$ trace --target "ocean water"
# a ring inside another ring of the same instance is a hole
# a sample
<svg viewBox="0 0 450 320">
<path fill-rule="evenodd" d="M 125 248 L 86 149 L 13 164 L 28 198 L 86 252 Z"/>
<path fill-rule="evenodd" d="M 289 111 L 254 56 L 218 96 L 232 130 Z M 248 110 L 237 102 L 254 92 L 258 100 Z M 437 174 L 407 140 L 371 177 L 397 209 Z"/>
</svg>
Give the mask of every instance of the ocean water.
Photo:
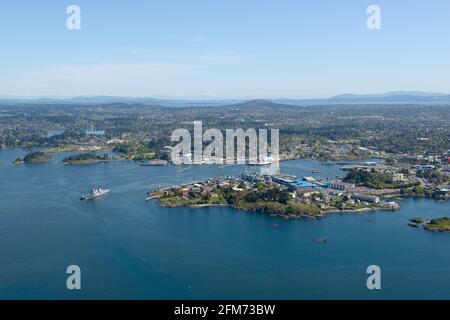
<svg viewBox="0 0 450 320">
<path fill-rule="evenodd" d="M 372 212 L 361 214 L 334 214 L 317 221 L 289 220 L 253 213 L 246 213 L 223 207 L 200 209 L 176 208 L 162 208 L 153 202 L 144 202 L 148 189 L 224 175 L 239 175 L 244 167 L 194 166 L 178 174 L 176 166 L 143 167 L 131 162 L 114 162 L 83 166 L 64 166 L 59 162 L 65 154 L 57 154 L 52 163 L 15 166 L 10 162 L 26 152 L 16 149 L 0 151 L 0 299 L 450 299 L 450 234 L 434 233 L 408 227 L 408 219 L 416 216 L 428 218 L 450 216 L 450 202 L 442 203 L 427 199 L 402 200 L 399 212 Z M 314 161 L 298 160 L 282 163 L 282 172 L 299 175 L 342 176 L 343 172 L 336 166 L 324 166 Z M 68 265 L 80 265 L 82 290 L 70 292 L 66 287 Z M 368 265 L 380 265 L 382 290 L 370 291 L 366 286 Z M 111 194 L 93 201 L 81 202 L 79 195 L 88 192 L 93 184 L 113 189 Z M 314 240 L 323 236 L 329 237 L 329 244 L 322 244 Z M 312 174 L 312 170 L 320 170 L 321 174 Z"/>
</svg>

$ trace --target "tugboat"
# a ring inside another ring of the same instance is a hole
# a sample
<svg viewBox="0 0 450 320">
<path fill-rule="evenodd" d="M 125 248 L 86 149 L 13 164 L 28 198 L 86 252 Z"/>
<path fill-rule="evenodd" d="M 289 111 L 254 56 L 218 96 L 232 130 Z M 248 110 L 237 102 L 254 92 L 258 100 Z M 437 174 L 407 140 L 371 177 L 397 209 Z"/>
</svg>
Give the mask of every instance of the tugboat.
<svg viewBox="0 0 450 320">
<path fill-rule="evenodd" d="M 81 200 L 88 200 L 96 198 L 107 194 L 112 191 L 110 189 L 106 189 L 96 188 L 94 187 L 89 193 L 81 196 L 80 199 Z"/>
</svg>

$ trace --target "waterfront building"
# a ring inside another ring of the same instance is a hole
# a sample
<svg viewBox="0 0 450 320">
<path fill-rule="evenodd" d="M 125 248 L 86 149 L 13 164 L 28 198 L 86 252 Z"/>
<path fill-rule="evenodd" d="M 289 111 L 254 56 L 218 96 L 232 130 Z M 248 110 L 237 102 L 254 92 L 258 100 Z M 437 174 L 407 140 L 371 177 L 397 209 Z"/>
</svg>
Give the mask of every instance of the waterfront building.
<svg viewBox="0 0 450 320">
<path fill-rule="evenodd" d="M 450 198 L 450 189 L 446 188 L 442 188 L 442 189 L 435 190 L 432 195 L 433 195 L 434 198 L 439 199 L 446 199 Z"/>
<path fill-rule="evenodd" d="M 380 197 L 376 196 L 367 195 L 359 194 L 352 194 L 351 197 L 352 198 L 356 200 L 358 200 L 370 203 L 378 204 L 380 201 Z"/>
<path fill-rule="evenodd" d="M 305 198 L 309 198 L 314 195 L 320 193 L 316 188 L 303 188 L 301 189 L 297 189 L 295 192 L 297 196 Z"/>
<path fill-rule="evenodd" d="M 296 178 L 295 176 L 287 175 L 275 175 L 271 177 L 273 182 L 283 185 L 290 187 L 296 180 Z"/>
<path fill-rule="evenodd" d="M 312 182 L 308 181 L 301 179 L 303 180 L 294 180 L 291 184 L 290 182 L 289 186 L 294 189 L 305 188 L 316 188 L 320 187 L 316 184 Z"/>
<path fill-rule="evenodd" d="M 333 189 L 338 190 L 342 190 L 342 191 L 355 188 L 355 185 L 350 183 L 347 183 L 339 181 L 331 181 L 328 185 L 327 187 Z"/>
</svg>

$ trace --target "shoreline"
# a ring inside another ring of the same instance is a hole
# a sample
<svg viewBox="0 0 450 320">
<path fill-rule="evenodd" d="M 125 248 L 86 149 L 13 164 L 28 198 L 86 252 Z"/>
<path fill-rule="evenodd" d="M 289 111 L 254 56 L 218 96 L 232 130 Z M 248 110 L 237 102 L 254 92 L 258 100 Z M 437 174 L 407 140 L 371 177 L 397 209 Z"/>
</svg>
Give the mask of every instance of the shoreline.
<svg viewBox="0 0 450 320">
<path fill-rule="evenodd" d="M 379 211 L 394 212 L 400 209 L 393 209 L 377 207 L 372 207 L 353 209 L 345 209 L 341 210 L 336 208 L 322 211 L 319 215 L 288 215 L 266 212 L 262 210 L 256 209 L 248 209 L 235 206 L 227 204 L 198 204 L 192 205 L 188 204 L 172 205 L 161 204 L 158 198 L 154 198 L 150 200 L 156 200 L 159 206 L 165 208 L 181 208 L 183 207 L 193 209 L 199 209 L 217 207 L 226 207 L 238 210 L 244 213 L 252 213 L 252 212 L 264 214 L 266 215 L 280 217 L 286 220 L 293 219 L 299 219 L 318 220 L 326 217 L 331 214 L 346 213 L 361 214 L 366 212 L 375 211 Z"/>
<path fill-rule="evenodd" d="M 96 160 L 92 159 L 94 160 L 90 160 L 72 161 L 67 161 L 65 162 L 61 161 L 61 164 L 66 165 L 73 165 L 78 166 L 96 164 L 108 162 L 117 161 L 122 161 L 118 159 L 102 160 Z"/>
</svg>

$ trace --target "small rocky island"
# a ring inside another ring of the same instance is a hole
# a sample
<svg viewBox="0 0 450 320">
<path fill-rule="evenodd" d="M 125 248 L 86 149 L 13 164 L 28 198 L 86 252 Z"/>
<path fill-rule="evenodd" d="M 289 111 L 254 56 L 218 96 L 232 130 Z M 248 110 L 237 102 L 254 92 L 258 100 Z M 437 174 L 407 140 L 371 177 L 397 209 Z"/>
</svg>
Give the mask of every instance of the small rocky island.
<svg viewBox="0 0 450 320">
<path fill-rule="evenodd" d="M 16 164 L 26 163 L 27 164 L 40 163 L 44 163 L 52 161 L 52 157 L 50 154 L 42 152 L 38 151 L 40 152 L 33 152 L 29 153 L 22 159 L 19 157 L 14 160 L 13 163 Z"/>
<path fill-rule="evenodd" d="M 64 158 L 62 161 L 63 164 L 77 165 L 81 165 L 98 163 L 102 162 L 111 161 L 115 159 L 107 154 L 108 153 L 98 154 L 94 152 L 88 152 L 90 153 L 85 153 L 74 155 L 69 156 Z"/>
<path fill-rule="evenodd" d="M 427 231 L 446 232 L 450 232 L 450 218 L 446 217 L 435 219 L 434 219 L 428 222 L 424 225 L 424 229 L 429 230 Z"/>
<path fill-rule="evenodd" d="M 410 219 L 410 226 L 418 228 L 421 227 L 425 230 L 435 232 L 450 232 L 450 218 L 448 217 L 443 217 L 441 218 L 435 219 L 428 221 L 425 220 L 421 218 L 414 218 Z"/>
</svg>

